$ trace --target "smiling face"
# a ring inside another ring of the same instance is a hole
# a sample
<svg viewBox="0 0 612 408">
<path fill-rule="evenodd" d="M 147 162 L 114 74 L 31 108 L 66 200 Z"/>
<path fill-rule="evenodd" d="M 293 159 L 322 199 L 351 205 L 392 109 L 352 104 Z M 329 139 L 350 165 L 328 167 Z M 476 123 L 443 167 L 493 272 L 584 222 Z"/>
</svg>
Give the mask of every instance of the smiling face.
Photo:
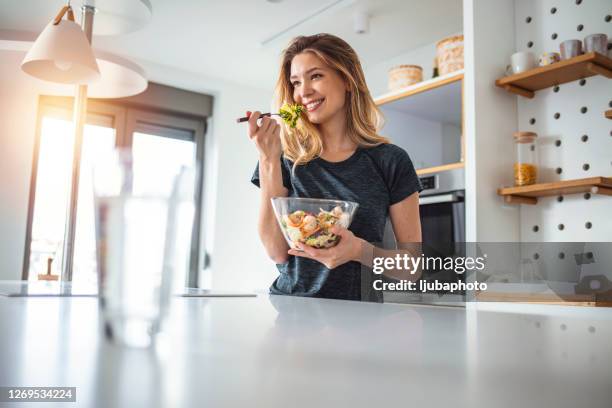
<svg viewBox="0 0 612 408">
<path fill-rule="evenodd" d="M 348 89 L 342 78 L 337 72 L 322 61 L 318 56 L 311 52 L 302 52 L 294 57 L 291 62 L 290 79 L 293 90 L 293 98 L 295 102 L 304 105 L 306 114 L 310 122 L 317 124 L 322 124 L 341 115 L 345 115 L 346 93 Z"/>
</svg>

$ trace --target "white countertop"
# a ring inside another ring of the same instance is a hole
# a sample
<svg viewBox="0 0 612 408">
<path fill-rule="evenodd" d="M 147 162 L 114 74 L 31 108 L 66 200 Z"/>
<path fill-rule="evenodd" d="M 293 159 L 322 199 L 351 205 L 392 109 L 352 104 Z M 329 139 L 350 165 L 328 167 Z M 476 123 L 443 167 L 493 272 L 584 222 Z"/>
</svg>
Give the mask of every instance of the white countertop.
<svg viewBox="0 0 612 408">
<path fill-rule="evenodd" d="M 104 342 L 99 326 L 97 298 L 0 298 L 0 386 L 77 386 L 77 402 L 44 406 L 89 407 L 375 407 L 409 406 L 422 407 L 612 407 L 612 309 L 542 307 L 533 309 L 534 314 L 464 310 L 459 308 L 382 304 L 262 295 L 255 298 L 174 298 L 169 326 L 158 351 L 124 349 Z"/>
</svg>

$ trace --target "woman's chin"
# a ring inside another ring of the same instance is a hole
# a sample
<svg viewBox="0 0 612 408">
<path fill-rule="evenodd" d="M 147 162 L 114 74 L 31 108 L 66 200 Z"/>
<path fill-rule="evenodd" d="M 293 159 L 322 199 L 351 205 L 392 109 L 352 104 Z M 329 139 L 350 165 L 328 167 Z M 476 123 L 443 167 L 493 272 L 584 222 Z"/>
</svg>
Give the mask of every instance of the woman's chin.
<svg viewBox="0 0 612 408">
<path fill-rule="evenodd" d="M 308 120 L 312 123 L 315 124 L 320 124 L 323 122 L 324 122 L 322 115 L 318 112 L 314 112 L 310 113 L 307 113 Z"/>
</svg>

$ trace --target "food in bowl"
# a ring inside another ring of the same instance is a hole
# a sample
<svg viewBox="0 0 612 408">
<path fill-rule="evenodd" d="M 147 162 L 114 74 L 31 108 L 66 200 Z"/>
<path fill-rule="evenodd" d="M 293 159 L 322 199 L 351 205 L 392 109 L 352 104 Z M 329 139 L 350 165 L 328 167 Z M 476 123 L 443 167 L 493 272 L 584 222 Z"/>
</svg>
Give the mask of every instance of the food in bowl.
<svg viewBox="0 0 612 408">
<path fill-rule="evenodd" d="M 281 229 L 287 241 L 292 248 L 297 248 L 297 242 L 315 248 L 329 248 L 335 246 L 339 241 L 339 237 L 331 232 L 331 228 L 335 225 L 339 225 L 345 228 L 349 227 L 358 204 L 345 201 L 317 199 L 274 197 L 272 203 Z"/>
</svg>

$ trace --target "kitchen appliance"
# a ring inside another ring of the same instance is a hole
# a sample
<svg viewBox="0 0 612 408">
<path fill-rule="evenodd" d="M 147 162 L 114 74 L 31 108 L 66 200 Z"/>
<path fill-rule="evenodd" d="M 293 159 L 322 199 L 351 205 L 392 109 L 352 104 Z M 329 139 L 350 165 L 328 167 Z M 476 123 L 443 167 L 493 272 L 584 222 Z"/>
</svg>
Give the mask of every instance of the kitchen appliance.
<svg viewBox="0 0 612 408">
<path fill-rule="evenodd" d="M 465 256 L 465 207 L 464 202 L 465 192 L 464 169 L 454 169 L 419 177 L 424 189 L 419 196 L 423 255 L 430 257 L 450 257 Z M 463 307 L 465 303 L 465 293 L 461 292 L 447 293 L 421 293 L 413 292 L 387 292 L 383 295 L 386 302 L 431 304 Z M 429 270 L 424 272 L 422 278 L 429 281 L 452 282 L 464 281 L 465 276 L 456 273 L 452 270 Z M 392 234 L 392 227 L 387 224 L 388 230 L 384 235 Z M 385 239 L 385 248 L 390 243 Z"/>
<path fill-rule="evenodd" d="M 422 237 L 424 244 L 433 243 L 443 243 L 452 244 L 465 242 L 465 236 L 464 173 L 462 168 L 419 177 L 424 189 L 420 194 L 420 206 Z"/>
</svg>

